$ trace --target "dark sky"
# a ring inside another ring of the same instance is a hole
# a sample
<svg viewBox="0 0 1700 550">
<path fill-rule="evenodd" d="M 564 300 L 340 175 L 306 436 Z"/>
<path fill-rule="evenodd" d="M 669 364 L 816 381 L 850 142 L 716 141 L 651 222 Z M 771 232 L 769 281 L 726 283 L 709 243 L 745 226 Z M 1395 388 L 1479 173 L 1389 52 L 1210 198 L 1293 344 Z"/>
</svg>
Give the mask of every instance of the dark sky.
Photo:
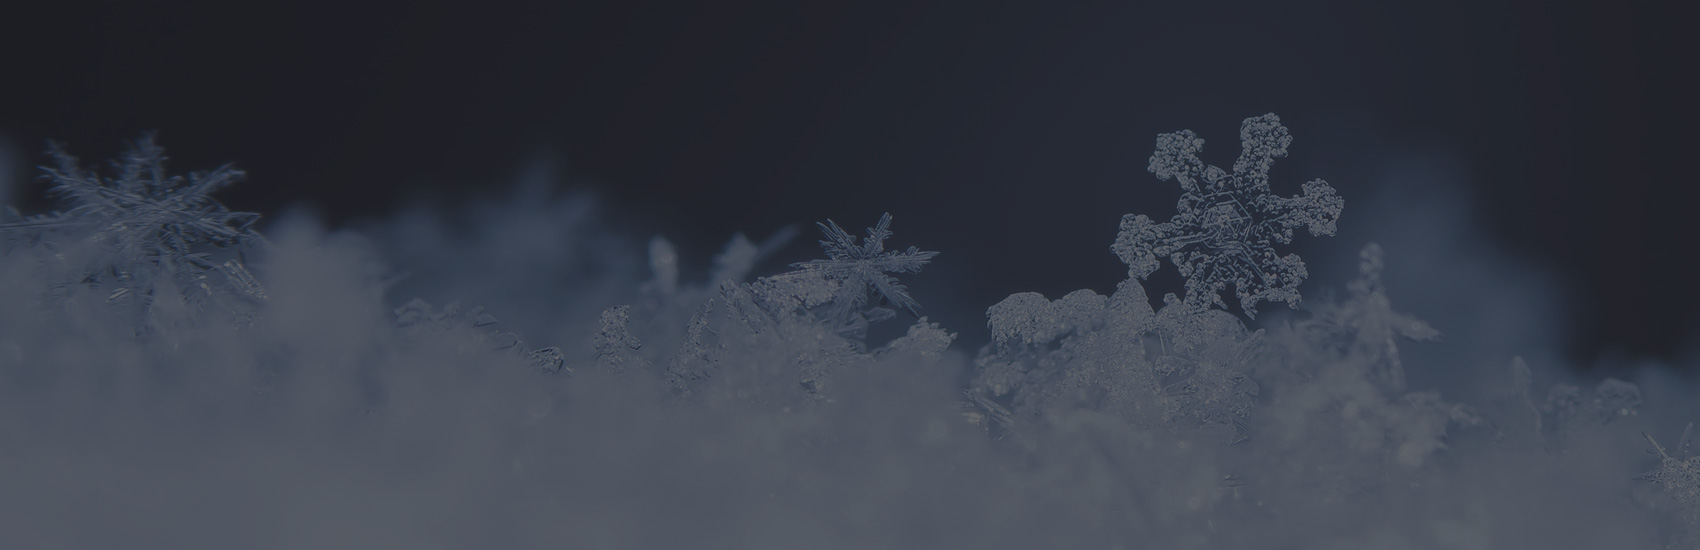
<svg viewBox="0 0 1700 550">
<path fill-rule="evenodd" d="M 1668 356 L 1697 330 L 1695 176 L 1694 46 L 1687 15 L 1660 4 L 1442 1 L 1394 2 L 702 2 L 377 3 L 222 2 L 12 2 L 0 9 L 0 133 L 29 153 L 53 138 L 87 159 L 110 156 L 123 140 L 155 128 L 181 170 L 235 161 L 252 179 L 225 196 L 232 207 L 270 213 L 296 200 L 314 201 L 337 222 L 383 213 L 420 188 L 455 196 L 499 192 L 539 150 L 560 153 L 572 178 L 599 189 L 624 227 L 664 232 L 701 263 L 735 230 L 761 235 L 786 224 L 831 218 L 860 229 L 888 209 L 896 216 L 894 244 L 944 251 L 934 268 L 911 282 L 918 296 L 939 295 L 982 308 L 1015 291 L 1110 290 L 1126 271 L 1107 250 L 1121 213 L 1168 215 L 1179 191 L 1144 172 L 1155 134 L 1191 127 L 1207 140 L 1206 160 L 1225 165 L 1237 154 L 1236 129 L 1241 118 L 1276 111 L 1296 135 L 1292 158 L 1276 164 L 1276 189 L 1290 195 L 1304 179 L 1327 178 L 1351 201 L 1367 194 L 1378 155 L 1410 146 L 1456 153 L 1470 174 L 1475 213 L 1490 222 L 1485 240 L 1562 278 L 1576 321 L 1565 351 L 1582 361 L 1613 349 L 1632 355 Z M 1344 235 L 1333 246 L 1350 252 L 1363 241 Z M 809 257 L 800 246 L 787 251 L 787 261 Z"/>
</svg>

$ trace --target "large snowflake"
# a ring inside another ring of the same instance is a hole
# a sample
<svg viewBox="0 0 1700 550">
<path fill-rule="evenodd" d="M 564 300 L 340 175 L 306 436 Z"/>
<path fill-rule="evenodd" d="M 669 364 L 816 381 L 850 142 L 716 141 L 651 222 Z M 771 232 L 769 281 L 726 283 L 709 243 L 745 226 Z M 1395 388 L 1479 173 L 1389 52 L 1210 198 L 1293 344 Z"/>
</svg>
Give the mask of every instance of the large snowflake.
<svg viewBox="0 0 1700 550">
<path fill-rule="evenodd" d="M 1221 295 L 1231 284 L 1247 317 L 1255 317 L 1258 302 L 1284 302 L 1293 307 L 1301 300 L 1297 287 L 1308 275 L 1304 264 L 1296 254 L 1278 255 L 1273 243 L 1290 244 L 1296 227 L 1306 227 L 1312 235 L 1333 235 L 1344 201 L 1327 182 L 1319 179 L 1302 184 L 1302 194 L 1291 198 L 1271 194 L 1267 173 L 1275 157 L 1285 157 L 1292 138 L 1275 114 L 1245 119 L 1240 130 L 1242 151 L 1231 173 L 1203 163 L 1197 156 L 1204 141 L 1189 130 L 1159 135 L 1148 169 L 1161 180 L 1177 179 L 1184 193 L 1177 205 L 1178 212 L 1169 222 L 1157 223 L 1144 215 L 1124 215 L 1113 250 L 1130 268 L 1130 276 L 1143 279 L 1158 269 L 1160 256 L 1167 256 L 1186 280 L 1186 303 L 1200 307 L 1215 306 L 1227 309 Z"/>
<path fill-rule="evenodd" d="M 90 282 L 112 277 L 119 285 L 113 299 L 135 292 L 149 293 L 150 279 L 159 276 L 178 279 L 186 288 L 206 287 L 206 274 L 220 272 L 235 292 L 263 299 L 264 292 L 239 259 L 217 264 L 209 254 L 195 249 L 265 245 L 265 240 L 253 228 L 259 214 L 231 211 L 209 195 L 244 178 L 244 173 L 228 165 L 209 172 L 196 172 L 186 176 L 167 176 L 164 151 L 149 134 L 136 141 L 119 162 L 113 162 L 113 175 L 104 177 L 79 165 L 78 160 L 56 145 L 51 149 L 57 167 L 43 169 L 46 177 L 54 182 L 50 193 L 69 199 L 75 205 L 67 211 L 0 221 L 0 241 L 8 245 L 17 240 L 39 243 L 47 232 L 69 232 L 103 245 L 110 253 L 101 265 L 91 265 L 85 280 Z"/>
<path fill-rule="evenodd" d="M 868 229 L 868 237 L 858 244 L 858 239 L 830 220 L 825 224 L 819 224 L 827 240 L 819 241 L 829 258 L 792 264 L 803 272 L 817 274 L 828 280 L 838 283 L 838 291 L 834 296 L 830 317 L 843 320 L 863 313 L 871 291 L 898 308 L 914 313 L 920 306 L 908 293 L 905 286 L 888 273 L 916 273 L 939 252 L 921 251 L 912 246 L 903 251 L 885 250 L 883 242 L 893 234 L 889 229 L 892 219 L 890 213 L 885 213 L 875 226 Z"/>
<path fill-rule="evenodd" d="M 196 172 L 187 177 L 166 175 L 164 150 L 155 143 L 153 135 L 149 134 L 138 140 L 117 166 L 116 177 L 101 177 L 80 167 L 76 159 L 56 146 L 51 150 L 59 166 L 44 170 L 54 182 L 52 193 L 73 199 L 76 204 L 70 211 L 32 218 L 25 223 L 7 224 L 6 229 L 78 227 L 93 229 L 97 239 L 109 240 L 122 254 L 160 260 L 188 261 L 191 245 L 201 243 L 229 247 L 258 237 L 251 227 L 259 216 L 252 213 L 232 212 L 210 197 L 211 193 L 242 179 L 245 173 L 227 165 L 210 172 Z"/>
</svg>

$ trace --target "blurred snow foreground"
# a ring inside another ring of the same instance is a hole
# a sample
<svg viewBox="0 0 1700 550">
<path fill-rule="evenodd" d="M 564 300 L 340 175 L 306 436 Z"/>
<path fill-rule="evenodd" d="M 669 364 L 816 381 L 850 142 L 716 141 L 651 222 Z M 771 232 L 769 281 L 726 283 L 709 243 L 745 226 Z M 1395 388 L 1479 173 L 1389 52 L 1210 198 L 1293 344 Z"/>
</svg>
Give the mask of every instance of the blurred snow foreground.
<svg viewBox="0 0 1700 550">
<path fill-rule="evenodd" d="M 1111 247 L 1130 274 L 1109 296 L 1082 289 L 1053 300 L 1036 293 L 1016 293 L 986 311 L 993 339 L 969 357 L 896 278 L 920 272 L 938 253 L 893 247 L 889 213 L 860 238 L 831 221 L 821 225 L 825 257 L 764 278 L 748 276 L 793 235 L 757 242 L 735 235 L 700 283 L 681 282 L 679 253 L 659 236 L 648 245 L 648 282 L 623 288 L 625 254 L 585 253 L 594 270 L 536 261 L 531 242 L 563 219 L 586 221 L 583 199 L 528 196 L 504 211 L 501 228 L 454 240 L 429 216 L 395 223 L 400 230 L 326 234 L 311 220 L 287 219 L 260 236 L 255 215 L 230 211 L 210 196 L 243 176 L 233 168 L 169 177 L 162 149 L 144 137 L 103 176 L 56 148 L 45 174 L 67 210 L 0 220 L 0 547 L 1068 548 L 1670 548 L 1700 545 L 1700 476 L 1686 434 L 1671 445 L 1637 431 L 1642 399 L 1637 385 L 1609 378 L 1586 392 L 1516 358 L 1486 358 L 1510 367 L 1479 376 L 1490 398 L 1468 405 L 1410 385 L 1400 345 L 1440 338 L 1429 324 L 1394 310 L 1382 284 L 1383 250 L 1370 243 L 1342 300 L 1304 303 L 1297 315 L 1250 331 L 1260 301 L 1299 307 L 1306 266 L 1297 255 L 1277 253 L 1299 230 L 1332 236 L 1345 202 L 1321 179 L 1289 198 L 1274 193 L 1267 173 L 1293 139 L 1274 114 L 1245 119 L 1231 171 L 1202 162 L 1203 140 L 1188 130 L 1159 136 L 1148 170 L 1183 190 L 1169 222 L 1128 214 Z M 480 281 L 540 271 L 572 277 L 503 305 L 536 321 L 511 329 L 560 346 L 534 348 L 496 322 L 502 310 L 391 301 L 402 280 L 385 256 L 406 248 L 441 251 L 404 267 L 429 274 L 478 258 L 475 274 L 435 286 L 435 292 L 503 296 Z M 1154 309 L 1142 282 L 1168 258 L 1186 283 Z M 537 244 L 599 251 L 592 229 Z M 870 325 L 913 319 L 901 337 L 870 343 Z"/>
</svg>

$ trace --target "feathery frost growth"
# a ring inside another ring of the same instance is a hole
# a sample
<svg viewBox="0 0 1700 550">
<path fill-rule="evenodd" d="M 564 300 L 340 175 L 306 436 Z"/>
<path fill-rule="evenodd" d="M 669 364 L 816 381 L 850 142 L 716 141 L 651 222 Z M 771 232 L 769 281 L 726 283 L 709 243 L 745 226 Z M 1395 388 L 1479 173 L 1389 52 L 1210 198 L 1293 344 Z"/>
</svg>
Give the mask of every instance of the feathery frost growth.
<svg viewBox="0 0 1700 550">
<path fill-rule="evenodd" d="M 683 396 L 702 396 L 711 402 L 733 401 L 796 407 L 829 399 L 831 382 L 846 370 L 864 368 L 887 355 L 911 353 L 935 361 L 955 337 L 922 317 L 904 336 L 870 352 L 864 341 L 868 325 L 893 318 L 895 310 L 869 305 L 869 291 L 911 313 L 920 307 L 891 273 L 916 273 L 937 254 L 911 247 L 906 251 L 885 251 L 883 242 L 891 236 L 891 215 L 886 213 L 861 243 L 831 221 L 820 225 L 827 239 L 820 242 L 829 258 L 793 264 L 795 270 L 746 283 L 740 280 L 756 263 L 795 235 L 783 230 L 758 248 L 742 235 L 736 235 L 717 259 L 710 280 L 699 287 L 678 284 L 677 256 L 668 240 L 652 238 L 649 257 L 654 279 L 644 286 L 649 297 L 639 310 L 628 304 L 603 311 L 600 331 L 593 346 L 599 363 L 610 370 L 625 371 L 635 366 L 661 368 L 657 374 Z M 634 315 L 645 319 L 634 324 Z"/>
</svg>

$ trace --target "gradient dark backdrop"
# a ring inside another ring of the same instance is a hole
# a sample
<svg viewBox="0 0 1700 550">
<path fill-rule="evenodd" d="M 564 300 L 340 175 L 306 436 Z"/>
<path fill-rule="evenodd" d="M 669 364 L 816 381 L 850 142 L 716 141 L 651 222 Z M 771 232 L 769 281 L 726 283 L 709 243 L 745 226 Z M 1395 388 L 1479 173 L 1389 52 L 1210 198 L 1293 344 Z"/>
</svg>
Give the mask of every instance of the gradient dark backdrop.
<svg viewBox="0 0 1700 550">
<path fill-rule="evenodd" d="M 971 314 L 1013 291 L 1110 290 L 1126 271 L 1107 250 L 1123 212 L 1168 216 L 1178 191 L 1143 170 L 1156 133 L 1191 127 L 1207 139 L 1206 160 L 1231 163 L 1239 119 L 1273 110 L 1296 135 L 1292 158 L 1276 165 L 1276 189 L 1290 195 L 1304 179 L 1326 177 L 1349 199 L 1341 238 L 1298 247 L 1300 253 L 1349 255 L 1365 238 L 1345 232 L 1380 160 L 1409 148 L 1455 154 L 1470 175 L 1469 194 L 1494 246 L 1560 278 L 1575 326 L 1564 351 L 1582 363 L 1604 353 L 1668 357 L 1696 332 L 1695 218 L 1693 51 L 1686 14 L 1658 4 L 1536 2 L 964 2 L 710 3 L 600 2 L 331 4 L 182 2 L 12 3 L 0 10 L 0 133 L 28 154 L 55 138 L 86 159 L 105 158 L 141 130 L 158 129 L 179 170 L 236 161 L 252 179 L 224 196 L 235 208 L 273 213 L 295 201 L 312 201 L 338 223 L 385 213 L 422 188 L 449 198 L 502 191 L 540 151 L 560 154 L 571 180 L 600 189 L 618 226 L 640 233 L 663 231 L 699 265 L 735 230 L 759 236 L 786 224 L 828 218 L 859 229 L 888 209 L 896 216 L 894 244 L 944 251 L 935 269 L 911 279 L 918 296 L 940 296 L 954 329 L 976 322 Z M 786 252 L 786 261 L 808 258 L 807 240 Z"/>
</svg>

